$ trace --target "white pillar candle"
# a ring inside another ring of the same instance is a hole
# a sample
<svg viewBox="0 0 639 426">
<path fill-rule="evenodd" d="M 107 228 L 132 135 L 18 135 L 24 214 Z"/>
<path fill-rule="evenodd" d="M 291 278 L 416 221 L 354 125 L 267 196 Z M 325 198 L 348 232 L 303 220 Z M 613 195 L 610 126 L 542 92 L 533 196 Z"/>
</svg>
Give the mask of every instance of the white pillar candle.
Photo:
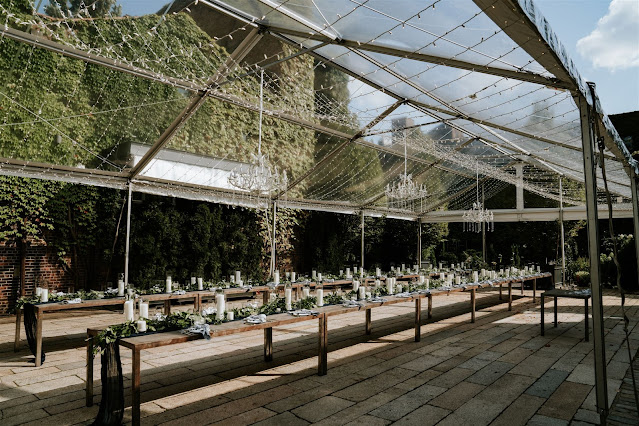
<svg viewBox="0 0 639 426">
<path fill-rule="evenodd" d="M 540 273 L 540 265 L 537 265 L 537 272 Z"/>
<path fill-rule="evenodd" d="M 438 270 L 439 268 L 441 270 L 443 267 L 442 263 L 440 262 L 438 266 L 439 266 Z"/>
<path fill-rule="evenodd" d="M 506 278 L 510 277 L 510 270 L 506 269 L 505 272 L 505 276 Z"/>
<path fill-rule="evenodd" d="M 132 300 L 126 300 L 124 304 L 124 312 L 125 322 L 132 321 L 134 318 L 134 301 Z"/>
<path fill-rule="evenodd" d="M 406 264 L 402 263 L 401 266 L 403 272 L 406 268 L 405 269 L 405 265 Z"/>
<path fill-rule="evenodd" d="M 381 285 L 381 281 L 378 279 L 376 279 L 375 282 L 375 288 L 379 288 Z"/>
<path fill-rule="evenodd" d="M 322 275 L 321 273 L 317 273 L 317 281 L 321 281 L 322 279 Z"/>
<path fill-rule="evenodd" d="M 451 264 L 451 269 L 455 269 L 455 264 Z"/>
<path fill-rule="evenodd" d="M 499 275 L 502 275 L 503 277 L 504 271 L 503 267 L 501 270 L 500 268 Z"/>
<path fill-rule="evenodd" d="M 137 323 L 137 332 L 139 333 L 143 333 L 147 331 L 147 324 L 145 320 L 138 320 Z"/>
<path fill-rule="evenodd" d="M 461 277 L 459 276 L 455 276 L 455 283 L 456 285 L 460 285 L 461 283 Z"/>
<path fill-rule="evenodd" d="M 442 272 L 441 271 L 439 275 L 440 279 L 440 280 L 444 281 L 445 279 L 445 274 Z"/>
<path fill-rule="evenodd" d="M 351 278 L 350 268 L 347 267 L 346 270 L 346 276 L 347 280 L 349 278 Z"/>
<path fill-rule="evenodd" d="M 295 282 L 296 280 L 296 272 L 292 271 L 294 272 L 291 272 L 291 282 Z"/>
<path fill-rule="evenodd" d="M 358 268 L 356 265 L 354 268 L 354 274 L 357 274 L 358 272 Z"/>
<path fill-rule="evenodd" d="M 340 276 L 344 275 L 343 271 L 341 268 L 339 271 L 339 276 L 342 277 Z"/>
<path fill-rule="evenodd" d="M 149 318 L 149 304 L 146 302 L 140 302 L 139 307 L 139 316 L 142 318 Z"/>
<path fill-rule="evenodd" d="M 359 288 L 360 284 L 358 280 L 353 280 L 352 285 L 352 290 L 353 292 L 357 292 Z"/>
<path fill-rule="evenodd" d="M 386 282 L 387 288 L 387 293 L 390 295 L 394 294 L 394 282 L 393 284 L 394 279 L 392 277 L 388 277 Z"/>
<path fill-rule="evenodd" d="M 366 295 L 366 287 L 364 286 L 360 286 L 358 290 L 358 299 L 361 300 L 365 299 Z"/>
<path fill-rule="evenodd" d="M 217 314 L 218 318 L 222 319 L 224 318 L 225 306 L 225 297 L 224 293 L 217 293 L 216 296 L 216 304 Z"/>
<path fill-rule="evenodd" d="M 235 282 L 238 283 L 241 279 L 241 271 L 237 270 L 235 272 Z"/>
<path fill-rule="evenodd" d="M 419 278 L 419 283 L 422 284 L 425 282 L 425 277 L 422 275 L 420 275 Z"/>
<path fill-rule="evenodd" d="M 380 268 L 376 268 L 376 277 L 380 277 L 381 276 L 381 272 Z"/>
<path fill-rule="evenodd" d="M 473 271 L 472 275 L 473 277 L 473 282 L 475 283 L 479 282 L 479 276 L 477 271 Z"/>
<path fill-rule="evenodd" d="M 197 280 L 196 277 L 192 276 L 191 278 L 190 276 L 190 282 L 193 287 L 195 285 Z"/>
<path fill-rule="evenodd" d="M 302 297 L 304 298 L 308 298 L 310 295 L 310 288 L 306 287 L 305 286 L 302 290 Z"/>
<path fill-rule="evenodd" d="M 465 269 L 465 263 L 463 262 L 461 262 L 461 268 L 464 269 Z"/>
<path fill-rule="evenodd" d="M 41 291 L 40 298 L 40 302 L 44 303 L 47 302 L 48 302 L 49 290 L 45 288 L 42 288 Z"/>
<path fill-rule="evenodd" d="M 229 311 L 226 313 L 226 317 L 228 321 L 233 321 L 234 319 L 234 313 L 233 311 Z"/>
<path fill-rule="evenodd" d="M 430 282 L 429 278 L 425 278 L 424 283 L 426 287 L 426 289 L 429 289 L 430 283 Z"/>
<path fill-rule="evenodd" d="M 321 288 L 316 290 L 317 305 L 318 307 L 322 307 L 324 303 L 323 299 L 324 295 L 323 288 L 322 290 Z"/>
<path fill-rule="evenodd" d="M 35 295 L 38 296 L 40 296 L 42 291 L 42 288 L 40 287 L 36 287 L 35 291 Z"/>
<path fill-rule="evenodd" d="M 203 290 L 203 278 L 199 277 L 198 276 L 197 281 L 198 290 Z"/>
<path fill-rule="evenodd" d="M 360 268 L 360 278 L 363 278 L 364 274 L 364 272 L 363 268 Z"/>
<path fill-rule="evenodd" d="M 275 270 L 274 273 L 274 281 L 275 285 L 279 285 L 280 281 L 280 275 L 279 270 Z"/>
<path fill-rule="evenodd" d="M 285 288 L 285 300 L 286 310 L 292 310 L 292 289 L 290 288 Z"/>
<path fill-rule="evenodd" d="M 171 293 L 172 291 L 172 280 L 171 276 L 167 276 L 166 279 L 166 285 L 165 292 L 167 293 Z"/>
<path fill-rule="evenodd" d="M 124 296 L 125 285 L 123 280 L 118 280 L 118 296 Z"/>
<path fill-rule="evenodd" d="M 401 284 L 400 284 L 398 285 L 397 286 L 397 290 L 396 288 L 397 293 L 401 293 L 403 292 L 403 288 Z"/>
<path fill-rule="evenodd" d="M 235 283 L 235 278 L 232 274 L 230 277 L 230 281 L 231 283 Z"/>
<path fill-rule="evenodd" d="M 482 268 L 481 271 L 481 275 L 482 277 L 486 276 L 486 270 Z"/>
<path fill-rule="evenodd" d="M 316 270 L 313 269 L 311 273 L 311 278 L 314 280 L 316 280 L 317 276 L 317 274 Z"/>
</svg>

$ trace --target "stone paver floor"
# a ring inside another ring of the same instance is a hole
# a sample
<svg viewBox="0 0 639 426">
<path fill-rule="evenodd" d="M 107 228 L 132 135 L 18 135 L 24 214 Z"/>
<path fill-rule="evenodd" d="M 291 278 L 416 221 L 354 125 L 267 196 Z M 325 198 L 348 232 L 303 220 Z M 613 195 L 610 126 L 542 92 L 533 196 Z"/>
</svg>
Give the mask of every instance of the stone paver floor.
<svg viewBox="0 0 639 426">
<path fill-rule="evenodd" d="M 531 297 L 517 298 L 510 313 L 506 303 L 499 303 L 495 291 L 478 293 L 477 323 L 469 324 L 469 294 L 455 294 L 433 298 L 434 318 L 423 325 L 420 343 L 414 342 L 414 311 L 412 302 L 373 309 L 373 335 L 364 335 L 364 312 L 329 318 L 329 372 L 325 377 L 316 376 L 317 321 L 310 321 L 274 329 L 274 362 L 264 363 L 261 331 L 142 351 L 142 424 L 256 424 L 263 425 L 332 424 L 499 425 L 537 424 L 548 425 L 596 423 L 592 342 L 583 342 L 584 325 L 583 306 L 581 300 L 559 299 L 559 328 L 552 328 L 552 301 L 548 302 L 546 336 L 540 337 L 539 299 L 533 303 Z M 121 312 L 95 311 L 47 315 L 44 328 L 46 361 L 38 370 L 27 361 L 32 357 L 23 341 L 21 352 L 13 353 L 14 318 L 0 317 L 0 425 L 26 424 L 88 424 L 97 415 L 101 384 L 97 381 L 94 407 L 86 408 L 84 399 L 85 353 L 83 334 L 87 327 L 121 322 Z M 622 346 L 624 336 L 618 297 L 611 291 L 604 296 L 609 402 L 614 400 L 628 369 L 627 349 Z M 634 331 L 639 317 L 637 297 L 629 296 L 626 301 L 633 331 L 631 338 L 632 354 L 636 353 L 639 341 Z M 127 403 L 129 403 L 131 352 L 123 348 L 122 357 Z M 130 407 L 125 412 L 125 421 L 130 421 Z M 94 374 L 99 379 L 99 359 Z"/>
</svg>

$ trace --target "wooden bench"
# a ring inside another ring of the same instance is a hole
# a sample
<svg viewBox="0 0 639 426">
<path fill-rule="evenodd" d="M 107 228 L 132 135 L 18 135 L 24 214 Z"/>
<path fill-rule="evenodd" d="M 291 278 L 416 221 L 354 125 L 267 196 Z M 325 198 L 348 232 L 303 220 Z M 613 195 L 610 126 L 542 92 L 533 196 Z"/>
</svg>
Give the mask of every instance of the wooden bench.
<svg viewBox="0 0 639 426">
<path fill-rule="evenodd" d="M 589 313 L 588 300 L 592 297 L 590 291 L 587 292 L 570 290 L 552 289 L 541 294 L 541 335 L 545 336 L 545 315 L 544 313 L 545 297 L 550 297 L 554 298 L 554 327 L 558 327 L 557 299 L 560 297 L 580 299 L 584 300 L 585 316 L 585 342 L 589 341 Z"/>
</svg>

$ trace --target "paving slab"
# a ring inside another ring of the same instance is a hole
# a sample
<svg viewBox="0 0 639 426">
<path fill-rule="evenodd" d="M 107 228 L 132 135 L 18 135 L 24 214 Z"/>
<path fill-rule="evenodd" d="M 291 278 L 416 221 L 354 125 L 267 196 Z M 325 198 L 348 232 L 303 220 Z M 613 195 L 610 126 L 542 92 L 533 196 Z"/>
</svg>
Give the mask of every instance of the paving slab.
<svg viewBox="0 0 639 426">
<path fill-rule="evenodd" d="M 546 398 L 550 397 L 555 391 L 565 380 L 568 376 L 570 374 L 562 370 L 550 369 L 543 375 L 532 385 L 526 390 L 526 394 Z"/>
</svg>

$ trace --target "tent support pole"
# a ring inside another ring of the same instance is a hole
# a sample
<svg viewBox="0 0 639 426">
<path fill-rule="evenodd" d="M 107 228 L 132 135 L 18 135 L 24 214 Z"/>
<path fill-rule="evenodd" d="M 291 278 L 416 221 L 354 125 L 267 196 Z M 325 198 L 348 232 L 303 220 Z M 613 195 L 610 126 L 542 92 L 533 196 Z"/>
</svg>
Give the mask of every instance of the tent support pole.
<svg viewBox="0 0 639 426">
<path fill-rule="evenodd" d="M 486 255 L 486 222 L 482 220 L 481 224 L 482 230 L 482 258 L 484 263 L 485 263 L 487 258 Z M 483 183 L 482 185 L 482 205 L 485 209 L 485 196 Z"/>
<path fill-rule="evenodd" d="M 566 267 L 565 258 L 565 235 L 563 219 L 563 199 L 562 176 L 559 176 L 559 192 L 560 200 L 559 219 L 561 239 L 561 245 L 562 267 L 562 285 L 565 285 L 565 271 Z"/>
<path fill-rule="evenodd" d="M 581 127 L 585 180 L 587 219 L 588 247 L 590 262 L 590 273 L 592 301 L 593 334 L 596 395 L 596 403 L 602 425 L 607 424 L 608 407 L 606 361 L 603 321 L 603 307 L 600 268 L 600 245 L 598 224 L 596 171 L 595 158 L 595 136 L 593 132 L 593 124 L 596 114 L 591 108 L 583 96 L 579 96 L 576 102 L 579 106 Z"/>
<path fill-rule="evenodd" d="M 129 267 L 130 245 L 130 236 L 131 214 L 132 188 L 133 184 L 129 181 L 128 185 L 127 206 L 126 234 L 125 245 L 125 254 L 124 277 L 124 281 L 126 287 L 129 283 Z"/>
<path fill-rule="evenodd" d="M 271 249 L 270 276 L 273 276 L 276 269 L 276 225 L 277 203 L 273 200 L 272 207 L 273 218 L 272 223 L 272 230 Z"/>
<path fill-rule="evenodd" d="M 364 266 L 365 246 L 365 238 L 364 233 L 365 229 L 364 214 L 364 210 L 362 210 L 361 213 L 361 265 L 360 265 L 363 270 Z"/>
<path fill-rule="evenodd" d="M 419 269 L 421 269 L 422 259 L 422 220 L 420 217 L 418 220 L 418 230 L 417 251 L 417 264 Z"/>
<path fill-rule="evenodd" d="M 633 213 L 634 235 L 637 265 L 637 275 L 639 281 L 639 203 L 638 182 L 639 178 L 636 174 L 632 168 L 630 168 L 631 189 L 632 195 Z"/>
</svg>

